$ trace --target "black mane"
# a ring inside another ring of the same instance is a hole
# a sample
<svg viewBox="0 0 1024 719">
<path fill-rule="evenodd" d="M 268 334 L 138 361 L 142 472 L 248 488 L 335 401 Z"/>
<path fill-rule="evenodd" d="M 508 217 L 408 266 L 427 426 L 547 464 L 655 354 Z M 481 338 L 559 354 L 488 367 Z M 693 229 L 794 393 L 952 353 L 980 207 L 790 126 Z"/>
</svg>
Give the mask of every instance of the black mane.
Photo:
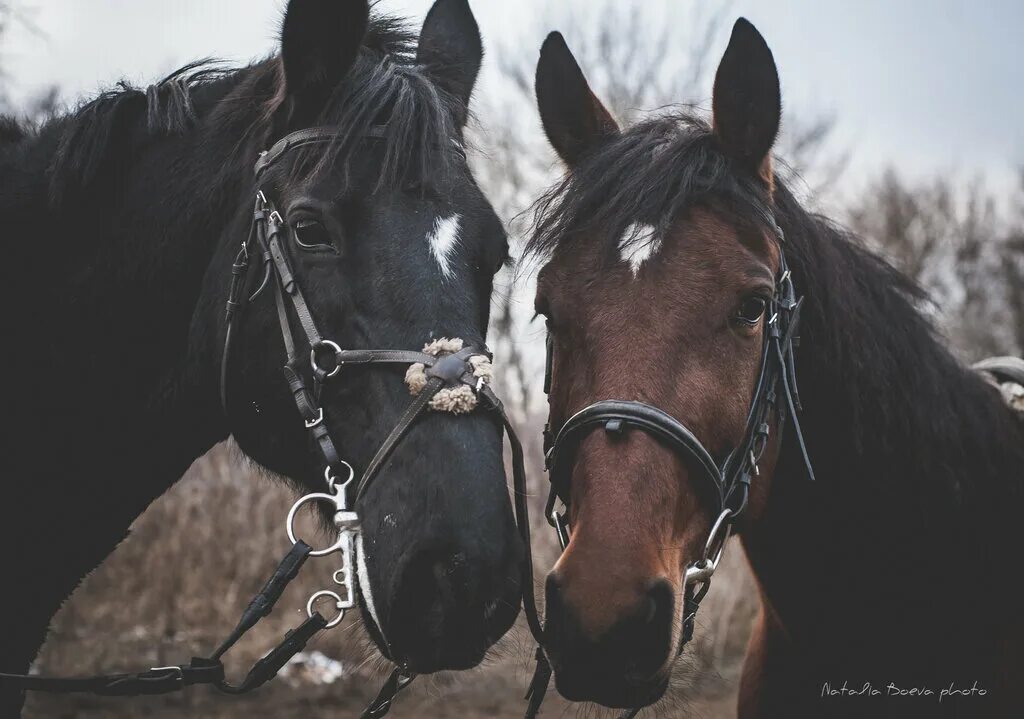
<svg viewBox="0 0 1024 719">
<path fill-rule="evenodd" d="M 882 496 L 917 496 L 923 507 L 971 507 L 980 517 L 1003 498 L 1003 508 L 1019 506 L 1024 489 L 1021 423 L 1012 418 L 994 391 L 953 356 L 919 307 L 928 298 L 922 289 L 854 236 L 826 218 L 805 210 L 782 178 L 776 177 L 771 201 L 798 292 L 805 295 L 798 377 L 807 414 L 828 420 L 810 422 L 806 432 L 812 459 L 821 458 L 823 481 L 878 489 Z M 559 247 L 578 241 L 602 242 L 609 258 L 619 258 L 621 243 L 641 240 L 624 236 L 633 222 L 654 225 L 661 233 L 697 203 L 715 208 L 733 222 L 761 223 L 767 191 L 737 172 L 716 145 L 710 126 L 691 115 L 678 114 L 642 122 L 598 147 L 538 201 L 533 234 L 527 244 L 525 257 L 543 258 Z"/>
<path fill-rule="evenodd" d="M 282 132 L 288 116 L 279 59 L 275 56 L 240 69 L 230 69 L 210 59 L 188 64 L 144 90 L 123 81 L 83 104 L 68 116 L 57 118 L 36 129 L 5 116 L 0 127 L 0 163 L 34 137 L 57 136 L 56 147 L 49 169 L 51 205 L 58 207 L 70 196 L 86 192 L 106 169 L 130 160 L 134 150 L 155 138 L 182 135 L 205 123 L 216 138 L 218 150 L 233 146 L 232 159 L 251 168 L 253 150 L 266 149 Z M 387 122 L 384 157 L 379 170 L 379 185 L 390 185 L 455 171 L 462 157 L 460 128 L 456 120 L 459 102 L 425 74 L 415 61 L 416 36 L 394 17 L 373 17 L 358 61 L 328 101 L 316 124 L 339 127 L 338 139 L 325 150 L 323 145 L 296 153 L 294 173 L 307 177 L 330 167 L 347 167 L 357 144 L 373 126 Z"/>
</svg>

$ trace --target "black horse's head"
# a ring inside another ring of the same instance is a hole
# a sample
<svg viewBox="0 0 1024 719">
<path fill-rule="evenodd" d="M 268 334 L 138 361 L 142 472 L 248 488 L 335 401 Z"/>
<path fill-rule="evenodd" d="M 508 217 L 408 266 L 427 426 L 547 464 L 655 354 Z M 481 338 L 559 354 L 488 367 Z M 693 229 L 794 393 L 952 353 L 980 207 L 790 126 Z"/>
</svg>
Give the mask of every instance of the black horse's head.
<svg viewBox="0 0 1024 719">
<path fill-rule="evenodd" d="M 281 246 L 321 336 L 344 349 L 419 349 L 440 338 L 460 338 L 467 345 L 484 346 L 493 276 L 508 256 L 503 226 L 469 172 L 462 137 L 470 97 L 483 55 L 479 32 L 466 0 L 437 0 L 417 42 L 390 20 L 369 17 L 367 0 L 292 0 L 285 14 L 276 94 L 267 111 L 267 146 L 302 128 L 333 127 L 337 134 L 329 141 L 288 150 L 262 172 L 241 206 L 228 243 L 236 249 L 252 222 L 252 197 L 261 189 L 284 221 Z M 383 653 L 417 673 L 476 666 L 490 645 L 508 629 L 518 612 L 523 556 L 506 490 L 500 423 L 482 410 L 463 415 L 430 410 L 416 420 L 356 505 L 362 522 L 358 568 L 360 592 L 369 631 Z M 286 352 L 272 291 L 251 302 L 236 329 L 227 377 L 227 412 L 233 434 L 242 450 L 261 464 L 315 491 L 324 491 L 324 460 L 307 431 L 282 372 Z M 355 468 L 356 482 L 412 400 L 403 365 L 344 366 L 324 385 L 319 400 L 325 423 L 341 457 Z M 296 372 L 311 384 L 310 344 L 291 305 L 284 305 L 296 338 Z"/>
</svg>

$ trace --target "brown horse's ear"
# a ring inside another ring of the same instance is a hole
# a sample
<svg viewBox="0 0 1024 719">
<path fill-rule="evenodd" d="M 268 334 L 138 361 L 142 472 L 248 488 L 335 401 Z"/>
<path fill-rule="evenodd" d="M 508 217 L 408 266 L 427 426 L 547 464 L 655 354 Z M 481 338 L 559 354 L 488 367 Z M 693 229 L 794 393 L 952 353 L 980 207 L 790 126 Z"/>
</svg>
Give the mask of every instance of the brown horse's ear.
<svg viewBox="0 0 1024 719">
<path fill-rule="evenodd" d="M 437 83 L 460 100 L 463 110 L 467 110 L 472 92 L 480 69 L 483 56 L 483 45 L 478 26 L 467 0 L 436 0 L 427 15 L 420 36 L 417 53 L 417 60 Z M 468 113 L 464 112 L 460 119 L 464 121 Z"/>
<path fill-rule="evenodd" d="M 289 0 L 281 32 L 281 58 L 285 82 L 285 92 L 292 104 L 293 121 L 310 124 L 322 110 L 333 91 L 354 64 L 367 31 L 369 19 L 369 0 Z"/>
<path fill-rule="evenodd" d="M 585 77 L 561 34 L 552 31 L 542 46 L 536 74 L 536 93 L 542 122 L 548 138 L 555 150 L 569 166 L 576 164 L 583 155 L 602 140 L 618 133 L 619 128 L 615 120 L 590 88 Z"/>
<path fill-rule="evenodd" d="M 713 118 L 714 130 L 724 151 L 745 170 L 757 173 L 770 183 L 772 176 L 770 154 L 778 133 L 781 117 L 781 99 L 778 73 L 772 53 L 762 36 L 748 20 L 741 18 L 735 23 L 729 43 L 716 74 L 713 93 Z"/>
</svg>

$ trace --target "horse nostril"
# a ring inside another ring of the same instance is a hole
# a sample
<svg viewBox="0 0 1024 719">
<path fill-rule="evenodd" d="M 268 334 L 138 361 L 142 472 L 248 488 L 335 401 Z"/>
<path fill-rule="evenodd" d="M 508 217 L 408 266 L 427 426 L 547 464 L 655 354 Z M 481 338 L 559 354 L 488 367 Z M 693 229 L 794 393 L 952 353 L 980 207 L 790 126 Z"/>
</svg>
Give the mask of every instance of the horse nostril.
<svg viewBox="0 0 1024 719">
<path fill-rule="evenodd" d="M 659 604 L 657 598 L 652 596 L 649 596 L 644 599 L 644 603 L 646 606 L 646 611 L 643 618 L 646 625 L 655 622 L 658 614 Z"/>
<path fill-rule="evenodd" d="M 674 589 L 669 581 L 662 579 L 654 582 L 648 590 L 645 600 L 646 606 L 645 625 L 652 626 L 657 630 L 671 631 L 674 609 Z"/>
</svg>

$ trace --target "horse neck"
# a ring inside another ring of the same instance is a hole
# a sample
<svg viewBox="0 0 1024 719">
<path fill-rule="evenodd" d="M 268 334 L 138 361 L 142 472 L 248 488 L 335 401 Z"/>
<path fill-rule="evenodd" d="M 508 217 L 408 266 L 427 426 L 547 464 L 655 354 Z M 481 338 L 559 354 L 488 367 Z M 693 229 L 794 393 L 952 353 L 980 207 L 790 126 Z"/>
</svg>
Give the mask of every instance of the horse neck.
<svg viewBox="0 0 1024 719">
<path fill-rule="evenodd" d="M 208 317 L 209 289 L 203 278 L 222 264 L 225 284 L 230 276 L 227 224 L 249 209 L 246 195 L 252 172 L 251 153 L 238 147 L 239 137 L 224 137 L 223 123 L 209 120 L 224 93 L 207 89 L 195 105 L 198 116 L 191 127 L 172 134 L 155 134 L 138 147 L 111 151 L 118 170 L 99 173 L 99 179 L 78 197 L 67 198 L 48 211 L 50 238 L 38 238 L 25 261 L 29 267 L 44 263 L 48 288 L 36 319 L 25 328 L 28 335 L 57 334 L 81 351 L 88 367 L 93 387 L 61 388 L 63 392 L 99 390 L 108 403 L 132 405 L 131 423 L 144 415 L 175 453 L 184 453 L 174 466 L 185 465 L 227 434 L 217 401 L 218 338 Z M 39 211 L 40 198 L 34 198 L 18 218 L 29 224 Z M 255 122 L 256 108 L 252 117 L 233 121 L 245 125 Z M 145 113 L 135 121 L 145 126 Z"/>
<path fill-rule="evenodd" d="M 817 481 L 807 478 L 790 427 L 786 431 L 764 511 L 745 533 L 744 544 L 768 606 L 790 635 L 842 647 L 841 636 L 852 642 L 842 649 L 855 656 L 858 645 L 890 632 L 892 637 L 953 639 L 946 629 L 951 614 L 972 616 L 968 606 L 1005 572 L 1006 551 L 1020 543 L 1006 541 L 1017 524 L 1012 518 L 1020 511 L 1024 443 L 1021 428 L 993 390 L 938 343 L 928 324 L 895 287 L 901 280 L 888 268 L 835 232 L 825 230 L 796 249 L 796 273 L 806 297 L 797 369 L 803 408 L 800 418 Z M 970 588 L 962 593 L 954 587 L 957 568 L 971 567 Z M 899 655 L 899 638 L 872 645 L 888 647 Z M 833 268 L 829 274 L 813 268 Z"/>
<path fill-rule="evenodd" d="M 149 137 L 79 197 L 51 203 L 48 174 L 64 124 L 48 127 L 16 158 L 6 157 L 0 196 L 8 231 L 0 286 L 9 322 L 4 334 L 16 351 L 4 352 L 4 367 L 13 379 L 1 407 L 7 441 L 3 469 L 19 501 L 0 502 L 0 541 L 19 548 L 7 570 L 12 586 L 19 587 L 12 613 L 21 623 L 0 655 L 3 671 L 21 671 L 38 647 L 49 618 L 79 580 L 123 539 L 131 522 L 186 471 L 193 461 L 228 434 L 217 395 L 218 343 L 216 324 L 206 316 L 215 302 L 203 292 L 205 274 L 223 270 L 225 284 L 230 276 L 230 251 L 224 230 L 230 220 L 251 210 L 239 204 L 251 179 L 251 162 L 235 162 L 237 170 L 224 167 L 230 153 L 201 114 L 194 128 L 170 137 Z M 29 509 L 46 507 L 43 516 Z"/>
</svg>

